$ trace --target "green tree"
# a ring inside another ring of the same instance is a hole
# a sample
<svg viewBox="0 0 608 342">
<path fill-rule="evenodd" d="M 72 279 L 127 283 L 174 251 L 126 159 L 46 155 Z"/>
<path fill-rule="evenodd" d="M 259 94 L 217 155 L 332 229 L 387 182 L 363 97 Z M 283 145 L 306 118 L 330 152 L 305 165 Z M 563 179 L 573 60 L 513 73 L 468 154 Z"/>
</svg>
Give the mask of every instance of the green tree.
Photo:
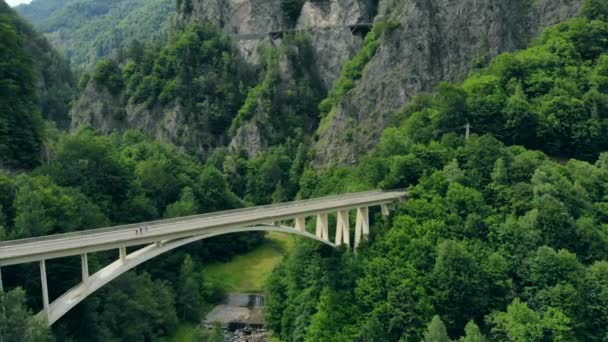
<svg viewBox="0 0 608 342">
<path fill-rule="evenodd" d="M 459 341 L 460 342 L 486 342 L 486 338 L 485 337 L 481 332 L 479 328 L 476 323 L 472 320 L 465 326 L 465 336 L 461 337 Z"/>
<path fill-rule="evenodd" d="M 10 342 L 37 342 L 54 341 L 50 328 L 43 319 L 37 316 L 33 316 L 31 311 L 26 307 L 26 296 L 24 291 L 20 287 L 8 292 L 0 291 L 0 335 L 3 341 Z"/>
<path fill-rule="evenodd" d="M 445 326 L 441 319 L 438 315 L 435 315 L 429 324 L 426 331 L 424 335 L 424 342 L 450 342 L 450 340 Z"/>
<path fill-rule="evenodd" d="M 201 319 L 202 308 L 204 303 L 204 299 L 202 296 L 202 291 L 203 277 L 197 266 L 189 255 L 186 255 L 181 265 L 179 276 L 179 284 L 177 294 L 177 299 L 178 313 L 181 319 L 197 322 Z"/>
<path fill-rule="evenodd" d="M 433 284 L 435 291 L 435 306 L 438 312 L 444 315 L 450 330 L 456 331 L 462 329 L 470 319 L 482 316 L 488 303 L 488 289 L 480 266 L 473 256 L 468 252 L 463 244 L 452 240 L 448 240 L 438 245 L 437 257 L 432 273 Z"/>
<path fill-rule="evenodd" d="M 102 59 L 96 64 L 95 69 L 92 76 L 92 79 L 98 88 L 105 87 L 110 93 L 114 95 L 118 95 L 121 91 L 124 85 L 124 82 L 122 76 L 122 72 L 118 64 L 114 60 L 110 59 Z"/>
<path fill-rule="evenodd" d="M 593 20 L 597 20 L 608 21 L 608 5 L 605 1 L 599 0 L 586 0 L 583 4 L 583 6 L 581 10 L 581 14 L 586 17 Z"/>
<path fill-rule="evenodd" d="M 494 326 L 492 330 L 494 338 L 500 340 L 507 339 L 514 342 L 535 341 L 542 341 L 546 336 L 549 340 L 558 341 L 572 341 L 573 337 L 571 330 L 571 319 L 565 316 L 559 309 L 549 308 L 542 314 L 530 309 L 526 303 L 516 299 L 509 306 L 506 312 L 495 313 L 490 319 Z"/>
<path fill-rule="evenodd" d="M 2 37 L 2 44 L 0 44 L 0 82 L 0 167 L 15 169 L 29 169 L 39 165 L 43 131 L 43 122 L 37 106 L 38 99 L 36 95 L 35 84 L 35 78 L 32 61 L 25 51 L 25 44 L 24 39 L 19 33 L 13 20 L 14 15 L 6 3 L 0 3 L 0 37 Z"/>
<path fill-rule="evenodd" d="M 182 192 L 178 201 L 168 206 L 164 216 L 167 218 L 171 218 L 192 215 L 196 214 L 198 211 L 198 205 L 195 198 L 194 194 L 191 188 L 185 187 Z"/>
</svg>

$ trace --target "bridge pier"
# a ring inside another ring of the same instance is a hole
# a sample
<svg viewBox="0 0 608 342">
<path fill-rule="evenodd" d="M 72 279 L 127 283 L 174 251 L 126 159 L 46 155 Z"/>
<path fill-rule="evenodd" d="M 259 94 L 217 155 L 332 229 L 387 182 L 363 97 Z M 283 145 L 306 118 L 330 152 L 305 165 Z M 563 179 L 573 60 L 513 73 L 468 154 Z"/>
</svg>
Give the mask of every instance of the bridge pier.
<svg viewBox="0 0 608 342">
<path fill-rule="evenodd" d="M 384 204 L 382 205 L 381 206 L 381 211 L 382 215 L 386 217 L 390 215 L 390 211 L 388 205 Z"/>
<path fill-rule="evenodd" d="M 303 217 L 296 217 L 295 220 L 295 228 L 297 231 L 304 232 L 306 231 L 306 223 L 305 225 L 306 217 L 301 216 Z"/>
<path fill-rule="evenodd" d="M 41 283 L 43 299 L 43 303 L 44 311 L 48 320 L 50 317 L 50 311 L 48 289 L 45 260 L 40 261 Z"/>
<path fill-rule="evenodd" d="M 124 263 L 126 260 L 127 253 L 126 251 L 126 247 L 119 247 L 119 254 L 120 260 Z"/>
<path fill-rule="evenodd" d="M 366 206 L 362 208 L 358 208 L 357 211 L 355 231 L 355 249 L 358 247 L 362 238 L 367 240 L 369 235 L 369 210 Z"/>
<path fill-rule="evenodd" d="M 324 213 L 325 214 L 319 214 L 317 215 L 316 228 L 316 236 L 326 241 L 329 241 L 328 226 L 328 214 Z"/>
<path fill-rule="evenodd" d="M 337 221 L 336 236 L 335 245 L 338 246 L 342 245 L 343 243 L 348 246 L 350 246 L 350 238 L 349 219 L 348 210 L 340 210 L 337 214 Z"/>
<path fill-rule="evenodd" d="M 89 276 L 88 259 L 87 255 L 88 254 L 85 253 L 81 254 L 81 266 L 82 280 L 83 284 L 87 284 Z"/>
</svg>

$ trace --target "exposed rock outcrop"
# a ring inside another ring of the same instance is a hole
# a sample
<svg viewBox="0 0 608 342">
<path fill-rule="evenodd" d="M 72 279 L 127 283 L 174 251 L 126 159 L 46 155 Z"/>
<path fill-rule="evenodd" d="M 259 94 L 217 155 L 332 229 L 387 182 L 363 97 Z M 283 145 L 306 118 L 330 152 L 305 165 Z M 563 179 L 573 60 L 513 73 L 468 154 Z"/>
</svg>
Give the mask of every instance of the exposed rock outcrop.
<svg viewBox="0 0 608 342">
<path fill-rule="evenodd" d="M 281 1 L 257 0 L 192 0 L 189 9 L 184 1 L 179 11 L 178 20 L 181 24 L 204 21 L 211 21 L 233 36 L 238 43 L 239 49 L 248 61 L 252 63 L 258 63 L 259 59 L 257 48 L 261 42 L 275 39 L 276 45 L 280 44 L 279 33 L 294 31 L 305 31 L 309 33 L 316 53 L 317 66 L 323 78 L 325 87 L 330 87 L 337 78 L 344 62 L 355 55 L 362 43 L 362 35 L 352 33 L 352 26 L 361 22 L 370 22 L 373 17 L 373 1 L 361 0 L 314 0 L 304 2 L 299 17 L 295 23 L 290 23 L 281 7 Z"/>
<path fill-rule="evenodd" d="M 72 131 L 82 127 L 91 127 L 103 134 L 109 134 L 113 132 L 123 132 L 129 129 L 138 129 L 148 135 L 156 138 L 164 142 L 173 144 L 186 149 L 190 152 L 200 155 L 207 155 L 210 146 L 226 144 L 228 141 L 212 141 L 213 138 L 204 127 L 193 127 L 187 116 L 187 111 L 183 110 L 178 100 L 164 106 L 156 105 L 150 108 L 143 104 L 128 103 L 123 107 L 123 101 L 117 96 L 112 95 L 106 88 L 96 86 L 93 82 L 89 82 L 79 99 L 74 103 L 70 112 L 72 119 Z"/>
<path fill-rule="evenodd" d="M 389 123 L 391 114 L 398 110 L 418 92 L 431 90 L 440 81 L 459 82 L 478 64 L 485 64 L 498 54 L 526 47 L 535 36 L 545 27 L 573 17 L 577 14 L 584 0 L 540 0 L 536 1 L 522 0 L 505 1 L 499 0 L 381 0 L 378 19 L 399 22 L 400 27 L 387 33 L 375 56 L 368 64 L 356 86 L 342 98 L 327 125 L 320 130 L 316 149 L 315 162 L 317 166 L 339 163 L 349 164 L 356 161 L 360 154 L 374 146 L 383 130 Z"/>
</svg>

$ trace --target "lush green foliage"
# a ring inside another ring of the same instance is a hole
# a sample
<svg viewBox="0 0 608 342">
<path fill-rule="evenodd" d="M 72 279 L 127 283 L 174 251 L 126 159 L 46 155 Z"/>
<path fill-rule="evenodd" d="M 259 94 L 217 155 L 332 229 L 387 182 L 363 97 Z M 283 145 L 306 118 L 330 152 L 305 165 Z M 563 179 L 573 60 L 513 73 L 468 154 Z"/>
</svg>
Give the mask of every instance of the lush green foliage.
<svg viewBox="0 0 608 342">
<path fill-rule="evenodd" d="M 0 5 L 0 38 L 2 42 L 0 46 L 0 167 L 9 168 L 30 168 L 39 164 L 42 136 L 42 119 L 37 104 L 33 63 L 24 46 L 26 39 L 15 24 L 15 16 L 3 1 Z"/>
<path fill-rule="evenodd" d="M 56 52 L 42 35 L 34 31 L 30 24 L 21 18 L 4 3 L 0 3 L 0 13 L 8 24 L 12 26 L 17 34 L 23 41 L 22 47 L 24 52 L 33 63 L 35 79 L 36 95 L 29 98 L 35 102 L 44 118 L 55 121 L 59 127 L 69 127 L 70 120 L 68 116 L 69 105 L 75 94 L 75 82 L 68 65 L 60 55 Z M 24 79 L 28 79 L 29 76 L 24 75 Z M 22 72 L 16 72 L 17 76 Z"/>
<path fill-rule="evenodd" d="M 436 95 L 425 105 L 408 107 L 401 115 L 411 117 L 402 128 L 409 138 L 417 142 L 426 143 L 438 134 L 447 131 L 460 131 L 467 122 L 471 124 L 474 132 L 491 133 L 505 142 L 542 150 L 552 155 L 588 159 L 594 158 L 608 147 L 608 88 L 605 83 L 608 67 L 608 22 L 578 18 L 547 29 L 528 50 L 501 55 L 486 69 L 466 80 L 462 86 L 444 84 L 438 87 Z"/>
<path fill-rule="evenodd" d="M 49 165 L 42 166 L 31 173 L 14 176 L 0 173 L 0 235 L 4 240 L 67 232 L 116 224 L 143 221 L 240 207 L 244 204 L 229 190 L 229 186 L 222 173 L 211 166 L 201 165 L 187 155 L 176 151 L 174 147 L 145 139 L 142 133 L 130 131 L 122 135 L 103 137 L 86 130 L 70 135 L 64 134 L 54 139 Z M 222 292 L 204 278 L 202 262 L 226 260 L 238 253 L 245 252 L 260 244 L 263 235 L 259 233 L 217 237 L 187 246 L 141 266 L 137 271 L 128 273 L 96 293 L 74 309 L 53 328 L 57 340 L 84 339 L 96 341 L 149 340 L 171 333 L 179 319 L 197 322 L 205 305 L 222 299 Z M 5 287 L 23 286 L 32 297 L 28 297 L 28 306 L 40 309 L 38 270 L 34 264 L 2 268 Z M 79 280 L 78 261 L 73 258 L 66 258 L 58 261 L 48 260 L 47 265 L 51 297 L 55 298 Z M 98 253 L 88 256 L 91 270 L 98 269 L 116 257 L 112 253 Z"/>
<path fill-rule="evenodd" d="M 315 67 L 314 58 L 314 52 L 308 37 L 303 34 L 287 35 L 282 42 L 280 48 L 266 47 L 263 51 L 265 58 L 261 82 L 250 90 L 245 101 L 233 121 L 230 129 L 231 135 L 235 134 L 240 127 L 247 122 L 255 124 L 258 128 L 264 142 L 270 146 L 276 146 L 284 143 L 288 139 L 295 141 L 302 141 L 315 130 L 318 120 L 318 104 L 324 95 L 322 83 Z"/>
<path fill-rule="evenodd" d="M 92 79 L 97 87 L 104 87 L 108 89 L 112 95 L 117 95 L 122 90 L 123 86 L 123 82 L 121 69 L 115 61 L 110 59 L 103 59 L 98 62 L 95 67 L 92 77 Z"/>
<path fill-rule="evenodd" d="M 106 1 L 82 0 L 35 0 L 31 4 L 18 6 L 17 11 L 33 23 L 36 29 L 47 36 L 55 48 L 64 53 L 73 65 L 80 69 L 89 69 L 101 58 L 113 56 L 120 56 L 134 40 L 145 41 L 161 35 L 169 28 L 169 19 L 174 9 L 174 0 L 116 0 Z"/>
<path fill-rule="evenodd" d="M 253 80 L 253 72 L 239 55 L 229 36 L 209 23 L 187 27 L 174 33 L 169 44 L 162 47 L 158 42 L 145 45 L 133 43 L 126 54 L 124 63 L 114 60 L 104 59 L 98 62 L 90 79 L 95 87 L 108 90 L 114 96 L 113 100 L 118 108 L 129 105 L 136 106 L 144 110 L 172 109 L 180 113 L 180 120 L 184 121 L 179 137 L 181 145 L 204 152 L 216 146 L 227 144 L 227 132 L 234 117 L 244 100 L 247 87 Z M 83 85 L 87 85 L 88 79 L 84 78 Z"/>
<path fill-rule="evenodd" d="M 42 318 L 33 315 L 26 305 L 26 298 L 25 293 L 20 287 L 6 293 L 0 290 L 0 308 L 2 308 L 0 314 L 0 335 L 5 342 L 33 342 L 52 341 L 52 337 L 50 329 Z"/>
<path fill-rule="evenodd" d="M 311 243 L 299 247 L 278 267 L 268 285 L 267 324 L 285 341 L 448 341 L 459 338 L 465 341 L 603 341 L 608 335 L 608 239 L 606 201 L 608 193 L 608 154 L 602 154 L 592 163 L 575 160 L 556 162 L 543 153 L 516 146 L 508 147 L 491 135 L 464 137 L 464 130 L 447 133 L 468 120 L 477 130 L 494 133 L 506 143 L 520 143 L 552 153 L 589 159 L 606 149 L 603 132 L 605 108 L 591 105 L 605 96 L 601 83 L 606 23 L 580 18 L 548 29 L 531 49 L 499 57 L 488 69 L 470 78 L 461 86 L 442 84 L 434 95 L 421 96 L 404 109 L 400 126 L 386 129 L 377 148 L 353 168 L 337 168 L 319 171 L 305 170 L 300 179 L 300 195 L 304 197 L 372 188 L 409 188 L 409 199 L 387 220 L 372 212 L 372 241 L 361 248 L 357 255 L 336 253 Z"/>
</svg>

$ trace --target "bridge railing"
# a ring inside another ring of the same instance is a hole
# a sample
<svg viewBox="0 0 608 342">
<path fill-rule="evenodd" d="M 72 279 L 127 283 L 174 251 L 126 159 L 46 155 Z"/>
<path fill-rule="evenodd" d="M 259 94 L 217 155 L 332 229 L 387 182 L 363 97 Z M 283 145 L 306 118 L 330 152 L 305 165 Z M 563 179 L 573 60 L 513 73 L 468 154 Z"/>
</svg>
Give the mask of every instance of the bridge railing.
<svg viewBox="0 0 608 342">
<path fill-rule="evenodd" d="M 355 198 L 373 194 L 380 194 L 392 191 L 385 191 L 373 190 L 369 191 L 328 196 L 310 199 L 264 205 L 260 206 L 240 208 L 181 217 L 144 222 L 132 224 L 121 225 L 94 229 L 90 229 L 65 233 L 41 236 L 15 240 L 9 240 L 0 242 L 0 247 L 11 246 L 36 242 L 41 242 L 59 239 L 106 233 L 123 230 L 134 229 L 146 225 L 151 227 L 174 223 L 178 223 L 207 218 L 218 217 L 237 214 L 247 212 L 254 212 L 260 210 L 280 208 L 289 208 L 289 207 L 315 203 L 330 200 Z"/>
</svg>

